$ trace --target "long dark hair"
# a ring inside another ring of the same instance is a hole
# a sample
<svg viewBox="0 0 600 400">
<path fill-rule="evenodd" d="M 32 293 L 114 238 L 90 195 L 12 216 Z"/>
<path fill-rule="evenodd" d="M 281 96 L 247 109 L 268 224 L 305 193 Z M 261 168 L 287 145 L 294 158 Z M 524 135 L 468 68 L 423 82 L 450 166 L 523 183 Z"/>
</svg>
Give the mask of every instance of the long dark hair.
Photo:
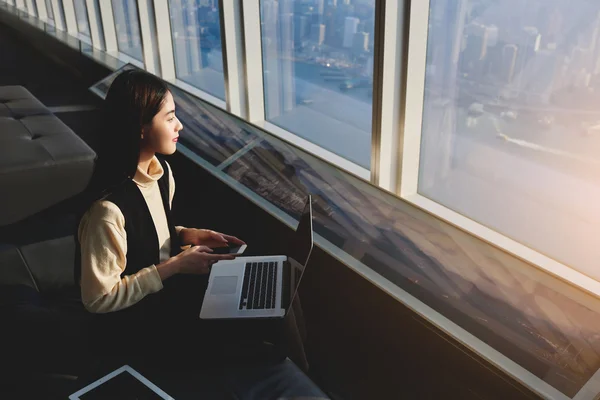
<svg viewBox="0 0 600 400">
<path fill-rule="evenodd" d="M 76 248 L 74 278 L 78 286 L 81 273 L 81 256 L 77 232 L 81 218 L 85 212 L 94 201 L 108 194 L 119 185 L 134 177 L 140 157 L 142 127 L 150 123 L 155 115 L 160 111 L 168 91 L 167 84 L 155 76 L 140 70 L 128 70 L 119 74 L 112 83 L 106 97 L 103 112 L 103 122 L 99 136 L 99 141 L 95 149 L 98 155 L 92 180 L 82 195 L 82 207 L 75 211 L 75 234 Z"/>
<path fill-rule="evenodd" d="M 108 191 L 125 180 L 133 178 L 137 169 L 140 153 L 142 128 L 151 122 L 153 118 L 159 111 L 165 100 L 166 95 L 169 90 L 165 82 L 153 75 L 141 70 L 128 70 L 119 74 L 112 83 L 106 97 L 103 110 L 104 130 L 99 137 L 97 168 L 99 185 L 103 192 Z"/>
</svg>

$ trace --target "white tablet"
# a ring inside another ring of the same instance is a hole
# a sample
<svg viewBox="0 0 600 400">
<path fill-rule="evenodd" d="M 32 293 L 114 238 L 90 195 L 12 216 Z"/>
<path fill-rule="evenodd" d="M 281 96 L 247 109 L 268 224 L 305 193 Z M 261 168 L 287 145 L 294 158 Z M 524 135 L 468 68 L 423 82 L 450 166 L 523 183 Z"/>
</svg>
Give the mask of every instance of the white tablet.
<svg viewBox="0 0 600 400">
<path fill-rule="evenodd" d="M 167 394 L 139 373 L 129 366 L 125 365 L 110 373 L 69 396 L 70 400 L 128 399 L 151 400 L 173 400 L 173 398 Z"/>
</svg>

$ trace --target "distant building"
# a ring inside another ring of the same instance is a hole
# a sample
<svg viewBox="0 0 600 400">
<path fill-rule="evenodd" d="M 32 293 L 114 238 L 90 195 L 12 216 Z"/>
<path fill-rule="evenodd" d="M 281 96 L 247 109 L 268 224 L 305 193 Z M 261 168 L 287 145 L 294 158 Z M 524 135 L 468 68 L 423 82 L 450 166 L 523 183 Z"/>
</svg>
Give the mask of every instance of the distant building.
<svg viewBox="0 0 600 400">
<path fill-rule="evenodd" d="M 430 7 L 429 35 L 436 39 L 429 41 L 428 56 L 429 69 L 432 73 L 427 85 L 433 92 L 437 92 L 439 106 L 433 107 L 434 111 L 430 116 L 430 123 L 437 128 L 428 130 L 426 134 L 422 135 L 423 147 L 435 150 L 436 157 L 426 157 L 423 161 L 423 168 L 427 171 L 419 181 L 419 185 L 426 187 L 433 187 L 446 178 L 452 167 L 452 160 L 458 120 L 456 102 L 458 95 L 458 76 L 459 64 L 466 22 L 470 1 L 466 0 L 432 0 Z"/>
<path fill-rule="evenodd" d="M 584 70 L 581 70 L 574 78 L 574 86 L 577 88 L 588 88 L 591 82 L 591 74 Z"/>
<path fill-rule="evenodd" d="M 514 77 L 516 62 L 517 61 L 518 47 L 513 44 L 508 44 L 503 47 L 502 52 L 502 56 L 500 64 L 499 73 L 500 77 L 504 83 L 511 83 Z"/>
<path fill-rule="evenodd" d="M 554 50 L 539 50 L 531 60 L 524 73 L 525 74 L 522 88 L 525 92 L 527 101 L 533 104 L 549 104 L 551 97 L 559 71 L 557 55 Z M 591 75 L 583 69 L 587 82 L 582 86 L 588 86 Z"/>
<path fill-rule="evenodd" d="M 436 1 L 432 3 L 430 35 L 437 39 L 430 42 L 431 49 L 429 51 L 431 55 L 429 62 L 431 66 L 430 70 L 436 72 L 431 80 L 431 86 L 439 90 L 440 95 L 444 98 L 452 99 L 456 98 L 458 70 L 461 48 L 465 27 L 465 23 L 468 7 L 468 0 L 456 0 L 451 2 L 445 1 Z"/>
<path fill-rule="evenodd" d="M 298 43 L 305 39 L 308 35 L 310 21 L 308 15 L 296 15 L 294 18 L 294 37 L 295 43 Z"/>
<path fill-rule="evenodd" d="M 335 13 L 329 13 L 324 16 L 324 23 L 326 27 L 325 32 L 325 41 L 328 45 L 332 46 L 336 46 L 342 43 L 338 38 L 342 36 L 339 33 L 340 28 L 338 24 L 336 24 L 336 20 Z"/>
<path fill-rule="evenodd" d="M 587 70 L 591 60 L 592 56 L 592 52 L 587 48 L 583 48 L 578 46 L 573 49 L 571 57 L 571 61 L 569 69 L 569 73 L 573 75 L 577 75 L 583 70 Z"/>
<path fill-rule="evenodd" d="M 520 44 L 529 48 L 534 52 L 540 50 L 541 35 L 536 27 L 524 27 L 522 31 L 520 36 L 521 40 L 522 40 Z"/>
<path fill-rule="evenodd" d="M 480 79 L 489 69 L 491 63 L 490 56 L 498 58 L 498 49 L 494 49 L 498 42 L 498 28 L 492 24 L 488 26 L 481 24 L 470 24 L 465 30 L 467 35 L 465 43 L 465 48 L 462 55 L 462 67 L 464 72 L 471 74 L 473 79 Z"/>
<path fill-rule="evenodd" d="M 478 26 L 477 32 L 473 32 L 467 36 L 466 45 L 463 56 L 469 61 L 480 61 L 485 59 L 487 53 L 488 43 L 488 33 L 487 29 L 483 26 Z"/>
<path fill-rule="evenodd" d="M 346 17 L 345 21 L 343 41 L 343 47 L 348 48 L 352 48 L 354 41 L 354 36 L 357 32 L 358 25 L 360 21 L 357 17 Z"/>
<path fill-rule="evenodd" d="M 319 16 L 322 16 L 324 12 L 325 6 L 325 0 L 315 0 L 315 4 L 316 12 Z"/>
<path fill-rule="evenodd" d="M 488 47 L 493 47 L 497 45 L 498 44 L 499 36 L 499 32 L 498 27 L 494 25 L 489 25 L 491 26 L 486 26 L 486 30 L 487 42 Z"/>
<path fill-rule="evenodd" d="M 171 24 L 177 28 L 176 34 L 173 41 L 175 56 L 175 62 L 177 75 L 183 77 L 191 76 L 207 66 L 202 62 L 204 61 L 200 53 L 201 44 L 199 34 L 197 30 L 197 10 L 195 0 L 185 0 L 181 2 L 181 7 L 176 9 L 171 9 Z"/>
<path fill-rule="evenodd" d="M 199 2 L 199 6 L 202 7 L 206 7 L 215 8 L 215 0 L 200 0 Z"/>
<path fill-rule="evenodd" d="M 353 47 L 353 51 L 358 54 L 368 51 L 369 47 L 369 34 L 366 32 L 357 32 L 354 36 Z"/>
<path fill-rule="evenodd" d="M 529 63 L 540 49 L 541 35 L 536 27 L 524 27 L 518 34 L 516 38 L 516 44 L 518 45 L 519 49 L 515 66 L 515 78 L 514 82 L 518 91 L 526 85 L 527 75 L 526 71 Z"/>
<path fill-rule="evenodd" d="M 323 24 L 313 24 L 311 28 L 310 35 L 311 41 L 314 43 L 318 45 L 322 45 L 325 39 L 326 30 L 326 26 Z"/>
<path fill-rule="evenodd" d="M 368 77 L 372 78 L 373 77 L 374 61 L 374 57 L 372 56 L 368 58 L 367 61 L 365 68 L 365 73 Z"/>
<path fill-rule="evenodd" d="M 294 75 L 293 57 L 294 33 L 294 14 L 289 2 L 273 2 L 269 11 L 277 17 L 270 19 L 264 19 L 263 30 L 267 33 L 269 40 L 263 43 L 265 77 L 264 81 L 265 93 L 265 112 L 267 118 L 274 118 L 295 107 L 295 92 L 293 79 Z"/>
</svg>

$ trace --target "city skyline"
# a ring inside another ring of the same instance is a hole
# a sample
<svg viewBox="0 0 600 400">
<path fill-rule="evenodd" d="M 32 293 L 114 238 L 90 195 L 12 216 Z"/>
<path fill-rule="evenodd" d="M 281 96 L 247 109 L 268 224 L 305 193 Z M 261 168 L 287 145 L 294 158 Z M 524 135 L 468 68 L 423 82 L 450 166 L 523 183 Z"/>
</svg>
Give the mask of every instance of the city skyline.
<svg viewBox="0 0 600 400">
<path fill-rule="evenodd" d="M 595 200 L 600 193 L 600 5 L 580 0 L 572 4 L 555 0 L 432 0 L 430 4 L 420 154 L 418 193 L 452 210 L 547 256 L 591 276 L 598 276 L 595 260 L 600 256 L 594 238 L 600 237 L 600 207 Z"/>
<path fill-rule="evenodd" d="M 366 168 L 370 167 L 370 150 L 372 116 L 374 20 L 375 0 L 350 1 L 289 0 L 261 0 L 261 12 L 262 58 L 265 93 L 265 116 L 267 120 L 315 144 Z"/>
</svg>

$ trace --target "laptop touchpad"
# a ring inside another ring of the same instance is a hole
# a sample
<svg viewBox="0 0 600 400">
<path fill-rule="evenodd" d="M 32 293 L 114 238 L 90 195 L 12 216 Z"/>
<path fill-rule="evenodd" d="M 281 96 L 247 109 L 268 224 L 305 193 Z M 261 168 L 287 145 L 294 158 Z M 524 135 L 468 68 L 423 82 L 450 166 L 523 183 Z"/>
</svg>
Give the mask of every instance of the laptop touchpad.
<svg viewBox="0 0 600 400">
<path fill-rule="evenodd" d="M 219 276 L 214 278 L 213 283 L 210 294 L 212 295 L 235 294 L 236 292 L 238 276 Z"/>
</svg>

